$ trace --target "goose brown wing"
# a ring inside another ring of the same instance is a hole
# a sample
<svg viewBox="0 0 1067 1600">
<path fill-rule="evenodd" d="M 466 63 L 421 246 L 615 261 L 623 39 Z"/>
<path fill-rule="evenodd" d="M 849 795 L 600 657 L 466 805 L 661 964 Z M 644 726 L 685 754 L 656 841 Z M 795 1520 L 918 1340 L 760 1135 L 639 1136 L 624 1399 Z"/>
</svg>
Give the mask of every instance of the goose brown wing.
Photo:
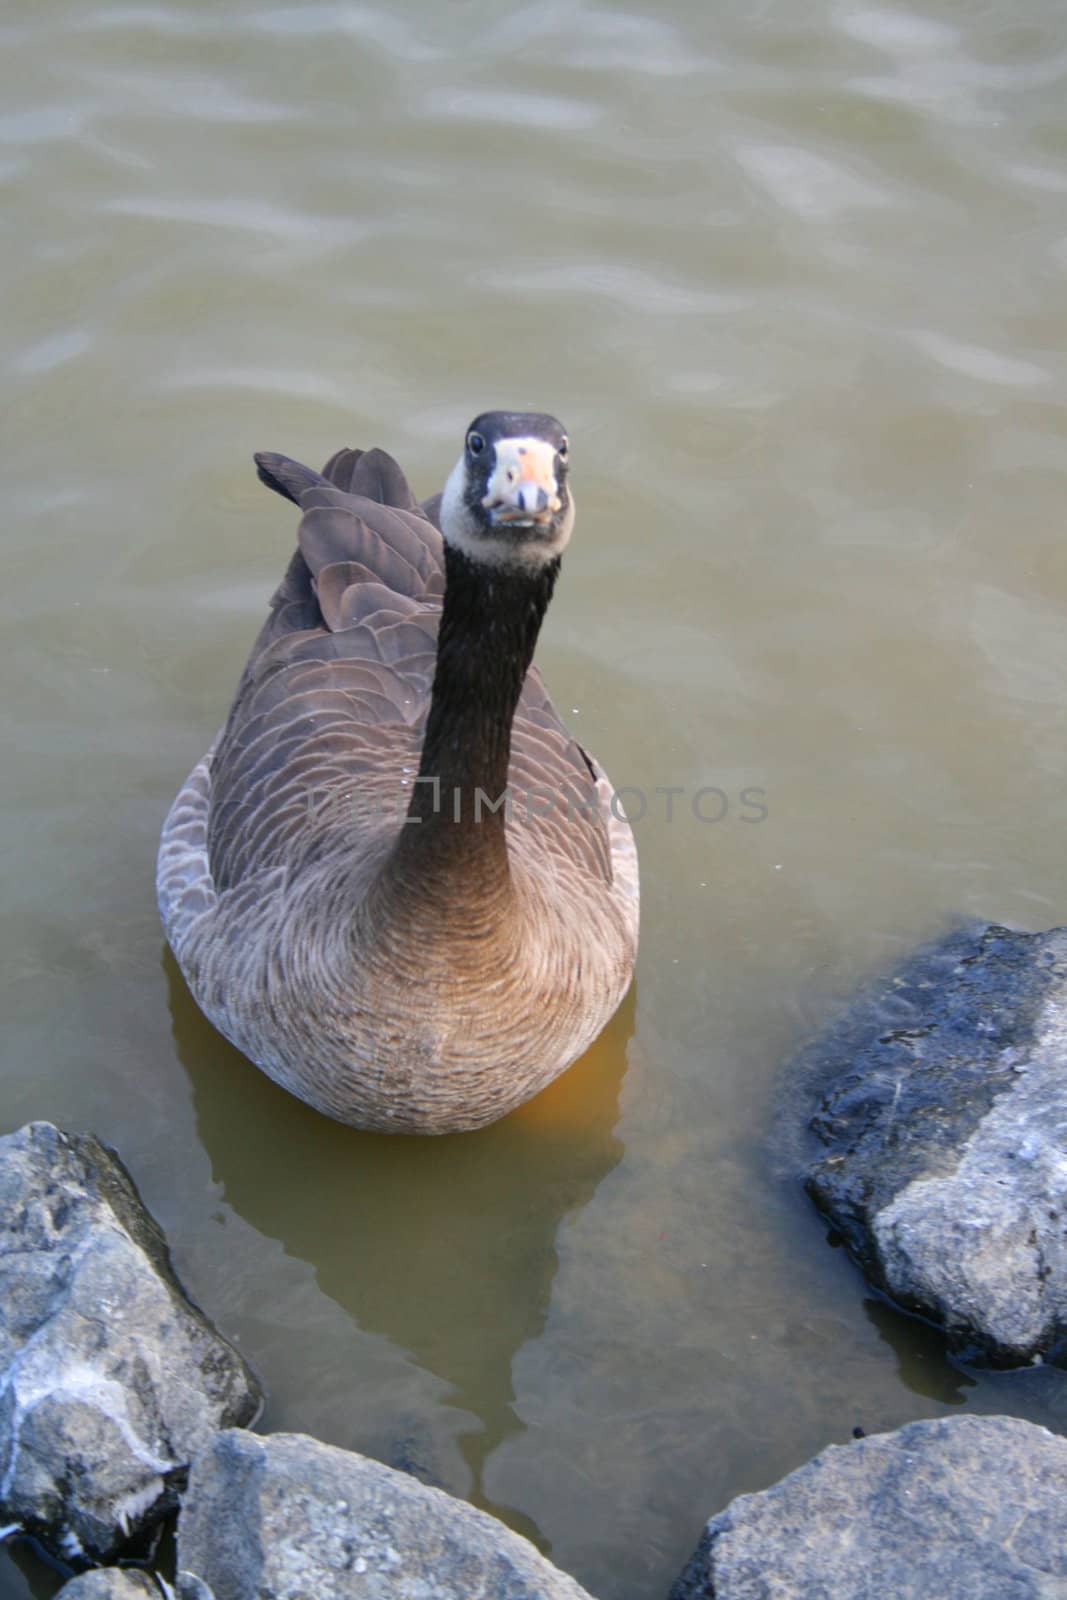
<svg viewBox="0 0 1067 1600">
<path fill-rule="evenodd" d="M 321 475 L 283 456 L 265 453 L 256 458 L 262 480 L 298 504 L 303 513 L 295 551 L 251 654 L 212 761 L 208 853 L 216 890 L 232 887 L 252 872 L 283 865 L 296 868 L 344 828 L 349 850 L 359 850 L 360 797 L 375 802 L 384 782 L 399 786 L 401 769 L 415 760 L 432 683 L 443 576 L 443 550 L 439 533 L 419 509 L 398 464 L 382 452 L 345 450 L 332 457 Z M 344 808 L 328 803 L 344 796 Z"/>
</svg>

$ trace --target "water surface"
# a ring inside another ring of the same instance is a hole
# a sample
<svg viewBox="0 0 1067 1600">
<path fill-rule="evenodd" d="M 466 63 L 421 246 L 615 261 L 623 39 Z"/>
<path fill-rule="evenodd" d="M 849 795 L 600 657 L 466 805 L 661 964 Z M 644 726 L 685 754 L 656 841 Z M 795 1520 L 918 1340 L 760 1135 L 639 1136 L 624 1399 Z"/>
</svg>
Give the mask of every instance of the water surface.
<svg viewBox="0 0 1067 1600">
<path fill-rule="evenodd" d="M 775 1125 L 802 1116 L 784 1064 L 854 986 L 962 915 L 1039 928 L 1067 920 L 1065 657 L 1067 434 L 1067 24 L 1056 0 L 928 5 L 673 3 L 648 12 L 587 0 L 401 5 L 44 2 L 11 10 L 0 28 L 4 432 L 2 1121 L 7 1129 L 35 1116 L 94 1131 L 119 1149 L 172 1242 L 182 1279 L 246 1352 L 271 1394 L 264 1427 L 304 1430 L 417 1471 L 520 1527 L 603 1600 L 662 1595 L 711 1511 L 785 1473 L 829 1442 L 966 1407 L 1067 1425 L 1057 1374 L 961 1374 L 935 1334 L 872 1299 L 775 1155 Z M 492 1130 L 435 1142 L 372 1138 L 329 1124 L 269 1084 L 203 1023 L 164 952 L 151 893 L 155 838 L 169 799 L 219 723 L 293 538 L 293 517 L 254 481 L 251 450 L 275 447 L 318 464 L 341 444 L 383 444 L 427 494 L 443 482 L 469 417 L 491 405 L 551 408 L 571 430 L 580 521 L 538 656 L 559 704 L 620 785 L 642 789 L 643 943 L 635 993 L 589 1056 L 543 1098 Z M 52 1592 L 46 1571 L 2 1562 L 2 1600 Z M 693 816 L 698 789 L 726 797 L 720 822 Z M 762 789 L 762 821 L 740 798 Z"/>
</svg>

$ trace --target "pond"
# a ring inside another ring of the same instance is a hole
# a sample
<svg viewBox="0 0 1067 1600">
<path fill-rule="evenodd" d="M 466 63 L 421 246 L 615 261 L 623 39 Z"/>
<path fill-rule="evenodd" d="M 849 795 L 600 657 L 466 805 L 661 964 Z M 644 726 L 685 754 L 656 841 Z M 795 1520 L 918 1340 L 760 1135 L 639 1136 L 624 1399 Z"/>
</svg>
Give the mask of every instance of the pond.
<svg viewBox="0 0 1067 1600">
<path fill-rule="evenodd" d="M 1067 353 L 1067 22 L 1057 1 L 867 5 L 673 1 L 653 9 L 588 0 L 396 5 L 44 0 L 11 8 L 0 28 L 4 449 L 2 1127 L 39 1117 L 96 1133 L 120 1152 L 168 1236 L 188 1290 L 242 1346 L 271 1396 L 263 1427 L 307 1432 L 408 1468 L 506 1519 L 603 1600 L 663 1596 L 711 1512 L 789 1471 L 827 1443 L 967 1407 L 1067 1426 L 1059 1374 L 968 1374 L 947 1363 L 939 1336 L 874 1299 L 806 1203 L 788 1150 L 808 1110 L 787 1063 L 859 983 L 965 915 L 1036 929 L 1065 921 Z M 593 1050 L 543 1097 L 488 1131 L 436 1141 L 375 1138 L 329 1123 L 272 1086 L 203 1022 L 165 952 L 152 896 L 155 842 L 169 799 L 215 732 L 294 538 L 294 516 L 256 483 L 250 452 L 276 448 L 318 465 L 341 444 L 383 445 L 427 495 L 442 484 L 471 416 L 489 405 L 549 408 L 569 427 L 579 521 L 537 657 L 559 707 L 619 784 L 641 791 L 642 948 L 634 992 Z M 39 1561 L 0 1555 L 1 1600 L 51 1595 L 57 1581 Z"/>
</svg>

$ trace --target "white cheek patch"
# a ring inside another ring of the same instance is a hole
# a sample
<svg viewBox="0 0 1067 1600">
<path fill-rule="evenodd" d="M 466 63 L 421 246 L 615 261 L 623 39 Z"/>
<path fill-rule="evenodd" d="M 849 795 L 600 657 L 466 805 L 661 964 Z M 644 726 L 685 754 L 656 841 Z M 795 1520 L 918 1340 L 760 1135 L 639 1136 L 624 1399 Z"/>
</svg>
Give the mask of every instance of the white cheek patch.
<svg viewBox="0 0 1067 1600">
<path fill-rule="evenodd" d="M 465 456 L 461 455 L 449 476 L 442 494 L 440 510 L 440 519 L 443 536 L 454 546 L 468 553 L 478 536 L 478 527 L 467 504 L 466 497 L 467 477 Z"/>
<path fill-rule="evenodd" d="M 555 448 L 545 440 L 535 437 L 521 437 L 499 440 L 495 446 L 496 464 L 487 484 L 487 492 L 481 503 L 488 509 L 503 504 L 522 505 L 522 488 L 527 482 L 543 489 L 548 497 L 548 509 L 557 513 L 561 506 L 555 474 Z"/>
</svg>

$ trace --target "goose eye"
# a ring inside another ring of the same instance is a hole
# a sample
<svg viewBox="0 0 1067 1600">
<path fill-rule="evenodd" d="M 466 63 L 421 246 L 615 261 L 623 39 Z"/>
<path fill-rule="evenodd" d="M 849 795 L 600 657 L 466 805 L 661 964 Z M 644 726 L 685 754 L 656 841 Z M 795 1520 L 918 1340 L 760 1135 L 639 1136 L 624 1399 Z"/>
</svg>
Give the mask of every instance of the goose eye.
<svg viewBox="0 0 1067 1600">
<path fill-rule="evenodd" d="M 468 435 L 467 443 L 469 452 L 473 455 L 477 455 L 481 453 L 486 445 L 484 439 L 478 432 L 473 432 Z"/>
<path fill-rule="evenodd" d="M 567 461 L 569 454 L 569 441 L 565 436 L 558 445 L 557 453 L 561 461 Z"/>
</svg>

